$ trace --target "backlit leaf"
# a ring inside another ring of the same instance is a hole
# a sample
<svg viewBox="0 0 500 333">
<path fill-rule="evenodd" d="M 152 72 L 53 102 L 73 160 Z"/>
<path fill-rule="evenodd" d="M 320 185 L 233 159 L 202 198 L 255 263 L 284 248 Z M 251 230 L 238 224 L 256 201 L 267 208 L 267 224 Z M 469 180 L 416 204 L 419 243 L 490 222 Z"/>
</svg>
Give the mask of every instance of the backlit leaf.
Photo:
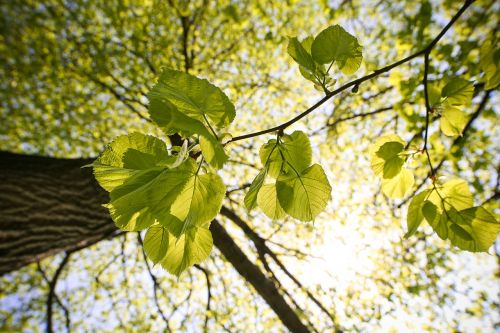
<svg viewBox="0 0 500 333">
<path fill-rule="evenodd" d="M 155 264 L 162 260 L 166 255 L 169 243 L 169 235 L 168 230 L 161 226 L 156 224 L 151 226 L 148 230 L 145 236 L 144 241 L 144 250 L 149 259 Z"/>
<path fill-rule="evenodd" d="M 210 254 L 213 244 L 211 232 L 205 227 L 193 227 L 188 230 L 178 238 L 175 238 L 171 233 L 168 243 L 168 250 L 161 264 L 167 271 L 174 275 L 179 276 L 185 269 L 206 259 Z"/>
<path fill-rule="evenodd" d="M 442 92 L 442 97 L 447 99 L 445 101 L 451 105 L 466 105 L 470 104 L 474 91 L 474 87 L 472 83 L 466 80 L 459 78 L 453 78 L 443 87 Z"/>
<path fill-rule="evenodd" d="M 331 196 L 331 187 L 321 165 L 315 164 L 298 174 L 291 172 L 287 174 L 282 174 L 278 179 L 276 184 L 278 200 L 285 212 L 291 216 L 302 221 L 312 221 L 318 214 L 324 210 Z"/>
<path fill-rule="evenodd" d="M 353 74 L 359 67 L 362 60 L 362 48 L 355 37 L 350 34 L 337 24 L 329 27 L 321 32 L 317 36 L 312 44 L 311 51 L 313 59 L 320 64 L 328 64 L 335 60 L 339 69 L 346 74 Z"/>
<path fill-rule="evenodd" d="M 277 220 L 285 216 L 285 212 L 279 203 L 277 195 L 276 184 L 265 184 L 260 190 L 257 195 L 257 201 L 258 205 L 267 216 L 273 220 Z"/>
<path fill-rule="evenodd" d="M 414 176 L 412 172 L 404 168 L 402 168 L 398 174 L 392 178 L 388 179 L 383 178 L 381 186 L 382 188 L 382 192 L 390 198 L 395 199 L 402 198 L 409 193 L 412 188 L 414 184 Z"/>
</svg>

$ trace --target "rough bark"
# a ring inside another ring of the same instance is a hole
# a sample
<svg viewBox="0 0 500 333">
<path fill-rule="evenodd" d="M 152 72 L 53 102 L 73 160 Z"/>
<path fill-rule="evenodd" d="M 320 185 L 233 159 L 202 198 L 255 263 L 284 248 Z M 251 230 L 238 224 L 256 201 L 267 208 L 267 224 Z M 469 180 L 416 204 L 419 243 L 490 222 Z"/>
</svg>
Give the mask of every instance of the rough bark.
<svg viewBox="0 0 500 333">
<path fill-rule="evenodd" d="M 0 152 L 0 275 L 55 254 L 61 251 L 68 251 L 86 247 L 110 236 L 118 231 L 110 220 L 108 212 L 100 205 L 107 201 L 107 195 L 93 179 L 91 168 L 80 168 L 93 160 L 81 159 L 57 159 Z"/>
<path fill-rule="evenodd" d="M 116 235 L 119 233 L 102 204 L 108 201 L 108 195 L 95 181 L 90 168 L 81 168 L 81 166 L 91 163 L 93 159 L 62 159 L 23 155 L 0 151 L 0 275 L 4 274 L 62 251 L 75 251 Z M 309 332 L 290 305 L 285 300 L 271 280 L 267 278 L 257 266 L 251 262 L 218 221 L 213 221 L 211 228 L 215 245 L 240 274 L 249 282 L 268 304 L 287 328 L 293 332 Z"/>
</svg>

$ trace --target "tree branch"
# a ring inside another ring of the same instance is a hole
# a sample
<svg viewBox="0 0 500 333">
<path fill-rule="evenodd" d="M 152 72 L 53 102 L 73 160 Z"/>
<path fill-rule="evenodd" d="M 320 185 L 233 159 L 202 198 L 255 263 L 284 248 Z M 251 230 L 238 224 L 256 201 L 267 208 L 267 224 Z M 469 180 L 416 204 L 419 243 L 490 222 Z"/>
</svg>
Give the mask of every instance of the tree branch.
<svg viewBox="0 0 500 333">
<path fill-rule="evenodd" d="M 290 120 L 282 124 L 265 130 L 234 137 L 226 143 L 238 141 L 278 131 L 282 131 L 288 127 L 311 113 L 335 95 L 352 87 L 358 86 L 364 82 L 370 80 L 399 66 L 411 60 L 428 53 L 445 34 L 465 11 L 475 0 L 466 0 L 464 4 L 432 42 L 425 48 L 409 56 L 394 63 L 379 69 L 363 77 L 354 80 L 328 93 L 324 97 L 309 108 Z"/>
<path fill-rule="evenodd" d="M 53 322 L 52 318 L 53 310 L 53 301 L 56 296 L 55 291 L 58 279 L 64 268 L 68 262 L 71 254 L 71 252 L 67 252 L 62 260 L 53 276 L 53 277 L 49 284 L 49 291 L 47 299 L 46 307 L 47 317 L 46 325 L 47 325 L 46 329 L 48 333 L 54 333 L 53 326 Z"/>
<path fill-rule="evenodd" d="M 208 332 L 208 324 L 209 316 L 211 309 L 211 300 L 212 296 L 211 289 L 210 274 L 209 270 L 195 263 L 194 267 L 201 271 L 204 275 L 206 280 L 207 288 L 207 299 L 205 315 L 204 326 L 204 333 Z"/>
<path fill-rule="evenodd" d="M 161 293 L 165 293 L 163 289 L 161 287 L 157 280 L 157 278 L 153 273 L 149 264 L 146 254 L 144 250 L 143 241 L 140 232 L 137 233 L 137 238 L 139 243 L 142 250 L 142 255 L 148 272 L 150 276 L 153 283 L 153 291 L 154 301 L 158 311 L 159 312 L 162 319 L 165 322 L 166 326 L 166 331 L 170 332 L 172 331 L 169 324 L 169 321 L 165 315 L 159 303 L 158 293 L 158 289 L 161 289 Z"/>
</svg>

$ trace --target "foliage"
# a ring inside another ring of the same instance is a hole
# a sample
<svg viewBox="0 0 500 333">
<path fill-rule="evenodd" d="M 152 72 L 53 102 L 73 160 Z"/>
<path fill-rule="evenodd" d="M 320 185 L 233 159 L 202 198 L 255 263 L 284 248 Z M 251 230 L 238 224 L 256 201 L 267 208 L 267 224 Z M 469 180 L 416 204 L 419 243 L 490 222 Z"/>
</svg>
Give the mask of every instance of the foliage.
<svg viewBox="0 0 500 333">
<path fill-rule="evenodd" d="M 221 169 L 228 158 L 216 131 L 231 124 L 235 117 L 235 108 L 223 91 L 207 81 L 182 72 L 166 68 L 148 95 L 150 117 L 167 135 L 180 134 L 190 148 L 175 152 L 173 146 L 169 155 L 165 143 L 156 138 L 133 133 L 128 137 L 120 137 L 112 143 L 94 164 L 96 178 L 106 190 L 110 191 L 111 203 L 107 206 L 117 226 L 126 231 L 139 231 L 149 227 L 145 244 L 150 249 L 146 252 L 153 262 L 159 262 L 172 273 L 179 275 L 184 269 L 205 259 L 211 251 L 212 241 L 207 234 L 210 223 L 220 210 L 226 189 L 222 179 L 210 168 Z M 324 210 L 331 197 L 331 187 L 323 168 L 318 164 L 311 165 L 312 150 L 307 134 L 301 131 L 283 134 L 287 124 L 277 129 L 277 138 L 270 140 L 262 146 L 259 153 L 263 167 L 254 179 L 244 200 L 245 206 L 250 210 L 258 205 L 268 217 L 274 220 L 289 216 L 302 221 L 311 221 Z M 429 156 L 429 165 L 433 179 L 432 188 L 414 196 L 408 216 L 408 236 L 414 234 L 424 217 L 441 239 L 449 239 L 455 246 L 468 251 L 488 251 L 500 230 L 500 223 L 481 206 L 472 207 L 472 196 L 467 196 L 467 205 L 462 205 L 464 193 L 469 193 L 466 183 L 462 181 L 457 186 L 453 180 L 442 185 L 436 180 Z M 406 149 L 406 142 L 397 135 L 381 136 L 371 148 L 372 169 L 381 179 L 382 192 L 390 198 L 401 199 L 411 192 L 415 182 L 413 173 L 404 165 L 418 153 L 427 152 L 428 118 L 432 110 L 439 110 L 441 132 L 448 136 L 460 136 L 467 123 L 467 116 L 457 107 L 470 105 L 474 90 L 473 84 L 463 78 L 451 78 L 440 91 L 440 99 L 435 93 L 429 98 L 427 82 L 428 59 L 426 58 L 424 87 L 427 109 L 424 149 Z M 336 82 L 328 75 L 334 63 L 343 74 L 353 74 L 360 66 L 362 59 L 362 48 L 355 37 L 338 25 L 333 25 L 320 32 L 316 38 L 308 37 L 301 42 L 295 37 L 289 39 L 288 53 L 297 62 L 304 77 L 323 89 L 328 97 L 334 95 L 328 90 Z M 427 57 L 433 44 L 424 51 Z M 276 182 L 266 182 L 268 176 Z M 228 143 L 242 138 L 229 139 Z M 203 168 L 205 160 L 209 166 Z"/>
<path fill-rule="evenodd" d="M 426 48 L 464 4 L 460 1 L 324 1 L 294 0 L 285 2 L 183 1 L 8 1 L 0 4 L 0 73 L 6 79 L 0 82 L 0 144 L 4 150 L 67 158 L 101 156 L 94 165 L 96 177 L 110 194 L 109 208 L 118 226 L 141 233 L 127 233 L 74 254 L 59 280 L 53 314 L 56 331 L 63 331 L 68 310 L 71 330 L 96 331 L 286 331 L 273 312 L 215 247 L 208 257 L 212 241 L 207 223 L 193 226 L 224 206 L 217 218 L 242 250 L 293 305 L 303 321 L 317 331 L 489 331 L 498 321 L 497 256 L 459 251 L 485 251 L 497 232 L 498 206 L 498 55 L 497 2 L 475 0 L 430 50 L 427 67 L 423 53 L 387 71 L 376 72 Z M 45 298 L 50 288 L 40 271 L 51 277 L 62 259 L 58 255 L 0 279 L 0 331 L 39 331 L 46 319 Z M 311 50 L 318 36 L 316 51 L 334 35 L 346 41 L 324 64 Z M 294 119 L 320 101 L 321 105 L 286 127 L 247 139 L 231 141 L 239 136 L 260 132 Z M 322 184 L 314 205 L 294 207 L 312 187 Z M 233 210 L 246 223 L 247 228 L 226 217 L 224 208 Z M 452 181 L 468 196 L 467 204 L 460 204 L 460 193 L 448 190 Z M 449 84 L 466 88 L 452 104 L 455 89 L 443 89 Z M 299 160 L 286 142 L 300 140 Z M 209 202 L 200 201 L 206 188 L 211 193 Z M 312 182 L 300 182 L 309 172 L 314 176 Z M 389 137 L 389 145 L 383 147 L 376 142 Z M 452 207 L 437 194 L 451 197 Z M 211 208 L 199 215 L 199 204 Z M 182 133 L 183 141 L 176 140 L 174 133 Z M 423 81 L 426 76 L 428 106 Z M 286 271 L 300 282 L 297 286 Z"/>
</svg>

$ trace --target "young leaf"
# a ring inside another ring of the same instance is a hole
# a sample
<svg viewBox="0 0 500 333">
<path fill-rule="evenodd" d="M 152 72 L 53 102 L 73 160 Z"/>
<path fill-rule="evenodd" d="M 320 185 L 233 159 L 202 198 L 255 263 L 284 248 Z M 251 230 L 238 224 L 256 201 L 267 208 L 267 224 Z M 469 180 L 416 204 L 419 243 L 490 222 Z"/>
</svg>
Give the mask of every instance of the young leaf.
<svg viewBox="0 0 500 333">
<path fill-rule="evenodd" d="M 175 105 L 166 100 L 155 95 L 150 95 L 149 113 L 154 122 L 168 135 L 175 133 L 179 133 L 186 136 L 197 134 L 201 136 L 200 145 L 205 158 L 211 165 L 217 169 L 221 169 L 227 158 L 227 157 L 221 144 L 201 121 L 194 119 L 180 112 Z"/>
<path fill-rule="evenodd" d="M 451 105 L 466 105 L 470 104 L 474 91 L 474 87 L 472 83 L 466 80 L 459 78 L 453 78 L 443 87 L 441 97 L 446 98 L 446 102 Z"/>
<path fill-rule="evenodd" d="M 283 168 L 284 161 L 282 155 L 279 150 L 278 144 L 276 139 L 271 139 L 265 144 L 261 147 L 259 153 L 261 162 L 268 170 L 268 174 L 272 177 L 277 178 L 281 172 Z"/>
<path fill-rule="evenodd" d="M 447 217 L 446 213 L 442 214 L 438 207 L 432 201 L 426 200 L 423 205 L 422 209 L 422 213 L 424 217 L 441 239 L 445 240 L 448 236 Z"/>
<path fill-rule="evenodd" d="M 167 154 L 166 146 L 164 142 L 156 138 L 138 133 L 134 133 L 127 136 L 120 136 L 113 141 L 94 163 L 94 174 L 101 185 L 110 192 L 110 203 L 106 205 L 113 220 L 120 229 L 128 231 L 139 231 L 155 223 L 155 218 L 152 214 L 146 195 L 159 176 L 174 162 L 176 158 Z"/>
<path fill-rule="evenodd" d="M 257 175 L 253 181 L 244 199 L 244 202 L 246 207 L 249 211 L 253 209 L 257 204 L 257 197 L 260 190 L 264 183 L 265 179 L 267 175 L 267 168 L 263 168 Z"/>
<path fill-rule="evenodd" d="M 204 123 L 207 118 L 219 128 L 225 127 L 231 123 L 235 116 L 235 110 L 234 106 L 223 92 L 217 87 L 205 80 L 180 71 L 169 69 L 164 69 L 157 83 L 150 92 L 149 97 L 150 100 L 167 100 L 174 105 L 180 112 L 189 117 Z"/>
<path fill-rule="evenodd" d="M 186 185 L 180 191 L 170 208 L 170 214 L 178 218 L 183 223 L 181 231 L 181 234 L 193 226 L 201 226 L 211 221 L 218 213 L 222 205 L 222 201 L 225 195 L 226 188 L 222 180 L 218 175 L 211 173 L 200 175 L 196 173 L 191 175 Z"/>
<path fill-rule="evenodd" d="M 121 185 L 113 189 L 110 193 L 110 203 L 105 206 L 110 210 L 110 214 L 117 227 L 126 231 L 140 231 L 150 226 L 155 222 L 155 218 L 151 211 L 149 203 L 147 199 L 147 195 L 151 188 L 155 183 L 155 181 L 164 171 L 160 168 L 142 171 L 134 175 L 128 179 Z"/>
<path fill-rule="evenodd" d="M 390 179 L 394 177 L 399 174 L 405 161 L 399 155 L 404 149 L 404 145 L 400 142 L 394 142 L 390 141 L 383 144 L 376 153 L 376 158 L 372 158 L 372 169 L 380 174 L 380 170 L 382 170 L 382 178 L 386 179 Z"/>
<path fill-rule="evenodd" d="M 160 225 L 155 224 L 150 227 L 147 232 L 144 239 L 144 250 L 148 258 L 155 264 L 162 260 L 166 255 L 169 243 L 169 235 L 168 230 Z"/>
<path fill-rule="evenodd" d="M 451 224 L 449 236 L 451 243 L 463 250 L 475 252 L 486 252 L 491 247 L 500 231 L 500 224 L 495 218 L 495 217 L 482 207 L 472 207 L 458 212 L 455 222 Z"/>
<path fill-rule="evenodd" d="M 362 48 L 355 37 L 350 34 L 337 24 L 329 27 L 318 34 L 313 43 L 311 49 L 313 59 L 320 64 L 328 64 L 335 61 L 344 74 L 353 74 L 359 67 L 362 60 Z"/>
<path fill-rule="evenodd" d="M 179 276 L 185 269 L 206 259 L 210 253 L 213 245 L 213 241 L 211 233 L 207 227 L 192 227 L 178 238 L 176 238 L 171 234 L 168 243 L 168 248 L 167 253 L 161 263 L 162 267 L 172 274 Z"/>
<path fill-rule="evenodd" d="M 437 190 L 433 190 L 429 196 L 429 200 L 433 202 L 441 211 L 443 206 L 447 210 L 452 207 L 458 210 L 462 210 L 473 206 L 473 198 L 468 185 L 464 180 L 456 178 L 458 179 L 453 179 L 447 182 L 442 185 L 437 185 Z M 439 196 L 437 192 L 439 190 Z"/>
<path fill-rule="evenodd" d="M 388 179 L 384 178 L 383 177 L 381 186 L 382 188 L 382 192 L 390 198 L 395 199 L 399 198 L 403 198 L 412 188 L 414 184 L 414 176 L 412 172 L 404 168 L 402 168 L 398 174 L 392 178 Z"/>
<path fill-rule="evenodd" d="M 149 169 L 154 167 L 167 165 L 175 159 L 167 154 L 166 144 L 161 140 L 155 137 L 138 133 L 132 133 L 132 134 L 120 136 L 114 139 L 94 162 L 93 165 L 95 178 L 104 189 L 111 192 L 115 187 L 122 185 L 127 179 L 141 171 Z"/>
<path fill-rule="evenodd" d="M 288 53 L 298 64 L 306 69 L 311 72 L 314 73 L 316 69 L 316 65 L 312 57 L 295 36 L 289 39 L 288 47 L 287 49 Z"/>
<path fill-rule="evenodd" d="M 208 163 L 213 167 L 217 169 L 221 169 L 226 161 L 227 161 L 228 157 L 225 152 L 223 146 L 212 136 L 208 137 L 202 136 L 200 139 L 200 146 L 203 156 Z"/>
<path fill-rule="evenodd" d="M 375 174 L 384 178 L 389 179 L 396 176 L 401 170 L 405 160 L 398 155 L 404 150 L 405 143 L 398 135 L 387 135 L 377 139 L 375 143 L 370 148 L 370 153 L 372 157 L 371 167 Z"/>
<path fill-rule="evenodd" d="M 465 127 L 467 123 L 467 117 L 465 113 L 459 109 L 454 107 L 446 107 L 443 111 L 440 120 L 440 127 L 443 133 L 448 136 L 461 136 L 462 132 Z"/>
<path fill-rule="evenodd" d="M 479 64 L 481 68 L 485 74 L 485 82 L 486 80 L 485 89 L 487 90 L 496 88 L 500 83 L 500 48 L 498 48 L 498 43 L 492 39 L 488 39 L 482 44 L 480 51 L 480 60 Z"/>
<path fill-rule="evenodd" d="M 257 195 L 257 202 L 259 206 L 266 215 L 273 220 L 277 220 L 282 218 L 285 216 L 285 212 L 281 206 L 278 200 L 277 193 L 276 184 L 265 184 L 260 190 Z"/>
<path fill-rule="evenodd" d="M 407 228 L 408 230 L 404 237 L 408 238 L 414 234 L 420 225 L 424 218 L 422 211 L 423 206 L 426 198 L 431 190 L 424 190 L 418 194 L 413 197 L 409 205 L 407 215 Z"/>
<path fill-rule="evenodd" d="M 312 151 L 309 139 L 305 133 L 301 131 L 295 131 L 289 135 L 283 135 L 282 140 L 282 144 L 279 145 L 279 148 L 283 156 L 286 161 L 286 166 L 290 167 L 300 173 L 305 169 L 311 165 L 312 157 Z"/>
<path fill-rule="evenodd" d="M 287 174 L 282 174 L 277 180 L 276 186 L 279 203 L 286 213 L 293 217 L 302 221 L 312 221 L 318 214 L 324 210 L 331 196 L 331 187 L 321 165 L 315 164 L 298 174 L 291 172 Z"/>
</svg>

